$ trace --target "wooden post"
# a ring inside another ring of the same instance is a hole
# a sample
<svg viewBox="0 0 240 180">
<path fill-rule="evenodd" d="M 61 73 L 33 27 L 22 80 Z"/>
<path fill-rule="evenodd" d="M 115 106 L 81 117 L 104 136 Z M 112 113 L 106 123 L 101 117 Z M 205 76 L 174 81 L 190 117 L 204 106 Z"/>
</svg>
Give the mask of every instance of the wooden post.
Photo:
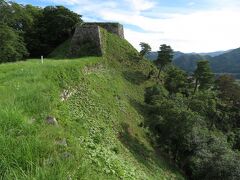
<svg viewBox="0 0 240 180">
<path fill-rule="evenodd" d="M 43 56 L 41 56 L 41 62 L 43 65 Z"/>
</svg>

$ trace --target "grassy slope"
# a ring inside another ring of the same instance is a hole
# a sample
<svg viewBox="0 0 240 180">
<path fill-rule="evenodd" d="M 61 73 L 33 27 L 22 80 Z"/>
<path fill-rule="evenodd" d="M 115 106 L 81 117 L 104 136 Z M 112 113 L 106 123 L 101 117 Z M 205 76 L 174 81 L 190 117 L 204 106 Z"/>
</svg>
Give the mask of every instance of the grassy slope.
<svg viewBox="0 0 240 180">
<path fill-rule="evenodd" d="M 39 61 L 33 60 L 11 64 L 0 64 L 0 176 L 4 179 L 65 179 L 69 178 L 78 179 L 182 179 L 181 175 L 171 168 L 163 159 L 156 155 L 147 137 L 144 129 L 138 126 L 144 119 L 139 109 L 143 100 L 144 88 L 152 83 L 144 80 L 150 66 L 145 60 L 140 63 L 136 62 L 137 58 L 137 52 L 124 40 L 119 40 L 116 36 L 108 34 L 104 30 L 106 56 L 101 58 L 91 57 L 72 60 L 47 60 L 41 65 Z M 45 125 L 44 119 L 49 115 L 56 117 L 60 126 Z M 74 93 L 68 100 L 61 102 L 60 97 L 64 89 Z"/>
</svg>

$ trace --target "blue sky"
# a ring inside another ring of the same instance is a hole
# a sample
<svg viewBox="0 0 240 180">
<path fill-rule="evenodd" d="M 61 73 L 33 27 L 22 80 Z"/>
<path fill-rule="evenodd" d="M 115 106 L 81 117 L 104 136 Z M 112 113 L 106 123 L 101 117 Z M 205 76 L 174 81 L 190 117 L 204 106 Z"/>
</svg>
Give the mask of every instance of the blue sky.
<svg viewBox="0 0 240 180">
<path fill-rule="evenodd" d="M 230 49 L 240 47 L 240 0 L 16 0 L 16 2 L 24 4 L 30 4 L 43 7 L 49 5 L 63 5 L 76 12 L 82 15 L 85 21 L 121 22 L 124 26 L 126 39 L 138 49 L 139 49 L 139 42 L 146 42 L 150 44 L 153 50 L 158 50 L 159 46 L 164 43 L 171 45 L 175 51 L 190 52 L 206 52 Z"/>
</svg>

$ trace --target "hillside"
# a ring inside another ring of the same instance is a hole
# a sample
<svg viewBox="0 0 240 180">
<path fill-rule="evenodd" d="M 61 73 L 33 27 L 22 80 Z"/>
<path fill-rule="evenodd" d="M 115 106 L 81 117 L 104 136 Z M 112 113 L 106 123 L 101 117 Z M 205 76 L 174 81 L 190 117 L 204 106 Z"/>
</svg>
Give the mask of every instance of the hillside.
<svg viewBox="0 0 240 180">
<path fill-rule="evenodd" d="M 219 73 L 223 72 L 232 73 L 236 73 L 240 75 L 240 48 L 233 50 L 229 52 L 223 54 L 219 56 L 214 57 L 210 62 L 211 63 L 211 67 L 213 68 L 215 72 Z"/>
<path fill-rule="evenodd" d="M 196 54 L 186 54 L 174 59 L 174 64 L 187 71 L 190 72 L 194 71 L 194 70 L 196 67 L 196 62 L 199 60 L 208 60 L 210 63 L 210 65 L 214 73 L 220 73 L 220 74 L 224 73 L 228 73 L 233 75 L 238 78 L 240 78 L 240 48 L 233 50 L 220 55 L 214 57 L 208 56 L 203 56 Z"/>
<path fill-rule="evenodd" d="M 188 54 L 186 55 L 184 54 L 180 56 L 175 58 L 173 61 L 174 64 L 184 70 L 188 72 L 193 72 L 196 68 L 197 61 L 202 60 L 207 58 L 204 56 L 202 56 L 198 54 Z"/>
<path fill-rule="evenodd" d="M 142 112 L 141 108 L 143 103 L 145 87 L 150 86 L 153 82 L 145 80 L 152 63 L 143 60 L 139 61 L 138 53 L 128 42 L 106 32 L 102 29 L 102 35 L 105 41 L 105 55 L 101 57 L 87 57 L 83 58 L 58 60 L 46 59 L 42 65 L 39 60 L 30 60 L 23 62 L 4 64 L 0 64 L 0 149 L 1 153 L 0 164 L 0 176 L 4 179 L 145 179 L 183 179 L 179 172 L 154 150 L 146 129 L 139 127 L 146 117 Z M 63 52 L 68 43 L 61 46 Z M 62 55 L 54 54 L 58 57 L 62 57 Z"/>
<path fill-rule="evenodd" d="M 240 78 L 240 48 L 232 50 L 209 53 L 199 53 L 201 54 L 193 53 L 189 53 L 185 54 L 180 52 L 175 52 L 174 55 L 173 62 L 175 65 L 188 72 L 192 72 L 195 70 L 196 66 L 196 62 L 200 60 L 208 60 L 212 69 L 214 73 L 228 73 Z M 151 60 L 155 60 L 157 57 L 157 52 L 151 52 L 145 57 Z"/>
</svg>

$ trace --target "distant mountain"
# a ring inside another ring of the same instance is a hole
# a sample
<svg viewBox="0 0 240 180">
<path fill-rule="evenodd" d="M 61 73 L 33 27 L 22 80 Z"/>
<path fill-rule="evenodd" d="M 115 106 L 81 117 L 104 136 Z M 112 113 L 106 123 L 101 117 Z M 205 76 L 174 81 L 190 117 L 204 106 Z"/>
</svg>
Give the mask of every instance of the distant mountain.
<svg viewBox="0 0 240 180">
<path fill-rule="evenodd" d="M 146 55 L 145 57 L 150 60 L 156 60 L 158 56 L 158 52 L 154 51 L 156 52 L 151 52 Z M 185 54 L 179 51 L 175 51 L 174 54 L 174 59 L 180 57 L 181 56 Z"/>
<path fill-rule="evenodd" d="M 150 52 L 146 55 L 145 56 L 146 58 L 153 61 L 157 59 L 158 55 L 158 52 L 157 52 L 151 51 L 153 52 Z"/>
<path fill-rule="evenodd" d="M 209 56 L 213 57 L 221 55 L 228 52 L 232 51 L 232 48 L 231 50 L 223 51 L 219 51 L 207 53 L 197 53 L 204 56 Z"/>
<path fill-rule="evenodd" d="M 198 53 L 200 54 L 194 53 L 189 53 L 175 52 L 174 55 L 173 62 L 175 65 L 188 72 L 192 72 L 194 71 L 196 67 L 197 61 L 202 60 L 208 60 L 212 69 L 214 73 L 227 73 L 232 74 L 237 77 L 240 78 L 240 48 L 237 49 L 225 51 L 221 51 L 208 53 Z M 145 56 L 151 60 L 153 60 L 157 59 L 157 52 L 152 52 Z"/>
<path fill-rule="evenodd" d="M 219 73 L 225 72 L 228 73 L 239 73 L 240 75 L 240 48 L 239 48 L 231 51 L 218 56 L 212 58 L 210 61 L 211 66 L 214 71 L 214 72 Z"/>
<path fill-rule="evenodd" d="M 200 60 L 208 60 L 212 57 L 208 56 L 204 56 L 197 54 L 193 54 L 193 53 L 191 54 L 185 54 L 181 55 L 178 57 L 174 57 L 173 64 L 174 64 L 184 70 L 188 72 L 191 72 L 195 70 L 197 62 L 196 64 L 196 62 Z"/>
</svg>

